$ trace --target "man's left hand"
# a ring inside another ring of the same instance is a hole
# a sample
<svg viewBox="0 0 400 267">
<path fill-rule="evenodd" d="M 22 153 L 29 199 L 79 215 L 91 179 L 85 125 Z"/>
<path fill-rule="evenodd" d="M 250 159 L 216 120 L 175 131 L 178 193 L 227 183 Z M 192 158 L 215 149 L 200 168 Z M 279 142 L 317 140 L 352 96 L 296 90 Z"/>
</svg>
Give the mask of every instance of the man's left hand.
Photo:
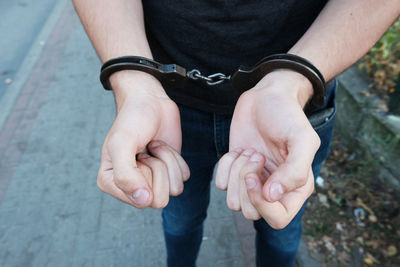
<svg viewBox="0 0 400 267">
<path fill-rule="evenodd" d="M 314 183 L 311 165 L 320 144 L 320 139 L 310 124 L 302 109 L 312 94 L 312 87 L 308 80 L 300 74 L 287 70 L 278 70 L 267 75 L 253 88 L 241 95 L 237 103 L 232 120 L 230 134 L 230 151 L 221 158 L 217 171 L 216 180 L 217 187 L 223 190 L 227 190 L 227 203 L 229 208 L 236 211 L 241 210 L 246 218 L 254 220 L 263 217 L 273 228 L 282 229 L 290 222 L 313 191 Z"/>
</svg>

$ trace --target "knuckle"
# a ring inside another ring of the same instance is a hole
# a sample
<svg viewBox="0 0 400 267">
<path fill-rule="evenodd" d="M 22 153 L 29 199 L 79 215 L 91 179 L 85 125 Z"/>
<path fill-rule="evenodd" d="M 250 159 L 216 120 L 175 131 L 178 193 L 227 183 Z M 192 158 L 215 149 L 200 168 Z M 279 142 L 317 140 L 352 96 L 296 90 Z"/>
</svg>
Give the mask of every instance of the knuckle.
<svg viewBox="0 0 400 267">
<path fill-rule="evenodd" d="M 244 92 L 243 92 L 240 97 L 240 100 L 245 101 L 252 100 L 253 96 L 252 90 L 248 90 Z"/>
<path fill-rule="evenodd" d="M 307 135 L 311 144 L 312 144 L 316 147 L 318 148 L 320 146 L 321 142 L 321 140 L 319 136 L 315 130 L 311 128 L 307 133 Z"/>
<path fill-rule="evenodd" d="M 273 222 L 275 223 L 270 223 L 270 225 L 273 229 L 277 230 L 281 230 L 285 228 L 286 226 L 287 225 L 279 222 Z"/>
<path fill-rule="evenodd" d="M 105 193 L 106 193 L 106 187 L 104 182 L 101 176 L 99 175 L 98 174 L 97 181 L 97 187 L 102 191 Z"/>
<path fill-rule="evenodd" d="M 239 172 L 239 177 L 240 179 L 244 179 L 246 175 L 252 172 L 257 172 L 257 168 L 256 168 L 250 164 L 246 164 Z"/>
<path fill-rule="evenodd" d="M 314 135 L 313 139 L 314 139 L 315 146 L 319 148 L 321 144 L 321 140 L 318 134 L 314 131 L 313 130 L 313 135 Z"/>
<path fill-rule="evenodd" d="M 127 142 L 125 141 L 129 139 L 129 135 L 126 132 L 122 131 L 113 131 L 111 132 L 110 132 L 107 138 L 107 147 L 108 149 L 112 149 L 116 147 L 120 147 L 121 145 Z"/>
<path fill-rule="evenodd" d="M 163 173 L 167 172 L 167 167 L 165 163 L 161 160 L 156 158 L 151 158 L 150 161 L 151 161 L 151 165 L 153 169 L 157 169 L 163 172 Z"/>
<path fill-rule="evenodd" d="M 216 179 L 216 187 L 221 190 L 224 191 L 228 190 L 227 189 L 227 185 L 222 181 L 220 180 L 222 179 Z"/>
<path fill-rule="evenodd" d="M 150 167 L 140 162 L 137 162 L 137 164 L 138 168 L 145 178 L 148 177 L 152 177 L 152 171 Z"/>
<path fill-rule="evenodd" d="M 255 221 L 261 218 L 259 214 L 255 214 L 254 212 L 247 212 L 243 211 L 243 214 L 246 219 L 250 220 Z"/>
<path fill-rule="evenodd" d="M 232 162 L 239 156 L 239 155 L 240 154 L 235 151 L 230 151 L 223 155 L 219 162 L 219 166 L 224 166 L 231 163 Z"/>
<path fill-rule="evenodd" d="M 146 158 L 141 158 L 138 160 L 144 163 L 149 167 L 152 169 L 161 169 L 165 167 L 163 162 L 160 160 L 154 157 L 150 157 Z"/>
<path fill-rule="evenodd" d="M 249 199 L 252 205 L 258 210 L 264 206 L 263 200 L 262 198 L 254 197 L 253 195 L 249 195 Z"/>
<path fill-rule="evenodd" d="M 168 110 L 172 114 L 179 114 L 179 109 L 175 102 L 171 101 L 166 101 L 164 104 L 164 108 Z"/>
<path fill-rule="evenodd" d="M 282 218 L 282 219 L 269 223 L 269 224 L 273 229 L 277 230 L 281 230 L 285 228 L 290 222 L 290 220 L 286 218 Z"/>
<path fill-rule="evenodd" d="M 234 198 L 230 197 L 227 197 L 227 205 L 230 210 L 235 211 L 240 211 L 240 204 L 238 200 Z"/>
<path fill-rule="evenodd" d="M 158 146 L 154 147 L 150 146 L 150 150 L 152 151 L 156 151 L 158 153 L 173 153 L 169 150 L 168 146 L 164 143 L 160 141 L 159 140 L 160 144 Z"/>
<path fill-rule="evenodd" d="M 131 184 L 130 180 L 124 175 L 120 175 L 114 177 L 114 181 L 115 185 L 123 191 L 126 191 L 129 187 L 130 189 Z"/>
<path fill-rule="evenodd" d="M 182 173 L 184 182 L 185 181 L 187 181 L 190 177 L 190 171 L 188 170 L 183 170 Z"/>
<path fill-rule="evenodd" d="M 167 198 L 165 199 L 164 199 L 160 201 L 158 201 L 153 204 L 153 208 L 156 209 L 162 209 L 166 207 L 169 201 L 169 199 Z"/>
<path fill-rule="evenodd" d="M 183 184 L 178 185 L 173 187 L 171 187 L 170 191 L 170 195 L 172 196 L 176 196 L 180 195 L 183 191 L 184 187 L 183 188 Z"/>
<path fill-rule="evenodd" d="M 239 155 L 239 153 L 235 151 L 231 151 L 225 154 L 227 160 L 232 161 L 236 159 Z"/>
<path fill-rule="evenodd" d="M 305 176 L 297 176 L 299 177 L 295 177 L 294 180 L 296 186 L 299 187 L 304 186 L 307 182 L 307 177 Z"/>
<path fill-rule="evenodd" d="M 293 174 L 297 174 L 298 175 L 293 175 L 291 181 L 291 186 L 287 186 L 289 187 L 293 187 L 297 188 L 303 186 L 307 183 L 308 177 L 308 173 L 301 173 L 292 165 L 288 165 L 289 172 Z"/>
</svg>

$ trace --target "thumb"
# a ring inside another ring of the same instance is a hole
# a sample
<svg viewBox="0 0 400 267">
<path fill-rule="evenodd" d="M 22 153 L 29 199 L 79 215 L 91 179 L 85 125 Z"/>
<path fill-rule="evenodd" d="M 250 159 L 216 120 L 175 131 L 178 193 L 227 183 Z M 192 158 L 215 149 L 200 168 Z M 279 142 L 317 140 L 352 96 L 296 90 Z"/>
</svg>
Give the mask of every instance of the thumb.
<svg viewBox="0 0 400 267">
<path fill-rule="evenodd" d="M 151 204 L 153 198 L 149 183 L 145 178 L 145 177 L 137 166 L 136 159 L 136 154 L 138 149 L 134 137 L 135 135 L 129 135 L 118 133 L 119 134 L 114 133 L 108 140 L 107 145 L 112 164 L 114 176 L 113 179 L 116 186 L 132 201 L 134 206 L 142 208 Z"/>
<path fill-rule="evenodd" d="M 272 202 L 280 200 L 285 193 L 293 191 L 305 185 L 309 176 L 309 171 L 313 161 L 316 152 L 319 146 L 319 137 L 310 136 L 307 138 L 303 136 L 302 138 L 295 140 L 288 147 L 289 153 L 284 163 L 279 166 L 271 175 L 263 187 L 263 195 L 267 201 Z"/>
</svg>

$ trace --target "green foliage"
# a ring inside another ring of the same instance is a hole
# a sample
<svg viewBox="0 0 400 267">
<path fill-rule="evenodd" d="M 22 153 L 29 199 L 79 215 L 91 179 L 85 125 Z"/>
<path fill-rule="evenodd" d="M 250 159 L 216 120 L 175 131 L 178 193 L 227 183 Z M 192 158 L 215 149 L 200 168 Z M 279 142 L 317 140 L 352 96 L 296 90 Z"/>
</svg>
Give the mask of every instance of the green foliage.
<svg viewBox="0 0 400 267">
<path fill-rule="evenodd" d="M 395 21 L 395 22 L 363 59 L 359 65 L 359 68 L 365 70 L 367 74 L 371 77 L 377 90 L 381 93 L 386 95 L 395 93 L 396 80 L 400 72 L 400 18 Z"/>
</svg>

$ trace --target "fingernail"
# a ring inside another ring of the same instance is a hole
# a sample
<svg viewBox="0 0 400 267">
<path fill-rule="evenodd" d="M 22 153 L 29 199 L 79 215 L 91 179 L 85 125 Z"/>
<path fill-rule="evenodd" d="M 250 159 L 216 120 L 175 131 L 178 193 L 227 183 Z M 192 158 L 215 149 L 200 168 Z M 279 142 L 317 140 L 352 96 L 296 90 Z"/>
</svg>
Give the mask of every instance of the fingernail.
<svg viewBox="0 0 400 267">
<path fill-rule="evenodd" d="M 137 155 L 138 159 L 145 159 L 150 157 L 151 156 L 145 153 L 140 153 L 139 155 L 138 153 L 138 157 Z"/>
<path fill-rule="evenodd" d="M 251 162 L 261 162 L 263 158 L 259 153 L 256 153 L 252 155 L 249 160 Z"/>
<path fill-rule="evenodd" d="M 162 144 L 158 141 L 153 141 L 152 144 L 151 142 L 149 146 L 152 148 L 155 148 L 161 145 Z"/>
<path fill-rule="evenodd" d="M 148 201 L 150 195 L 148 191 L 144 189 L 139 189 L 135 191 L 132 196 L 134 203 L 140 205 L 146 205 Z"/>
<path fill-rule="evenodd" d="M 240 154 L 241 152 L 242 154 L 243 149 L 241 148 L 236 148 L 234 151 Z"/>
<path fill-rule="evenodd" d="M 254 152 L 254 150 L 252 149 L 246 149 L 243 153 L 243 155 L 248 156 L 252 155 Z"/>
<path fill-rule="evenodd" d="M 282 185 L 279 183 L 272 183 L 270 187 L 270 196 L 271 200 L 276 201 L 280 200 L 284 192 Z"/>
<path fill-rule="evenodd" d="M 253 178 L 247 178 L 246 177 L 245 182 L 247 189 L 251 189 L 255 188 L 257 184 L 256 183 L 255 179 Z"/>
</svg>

